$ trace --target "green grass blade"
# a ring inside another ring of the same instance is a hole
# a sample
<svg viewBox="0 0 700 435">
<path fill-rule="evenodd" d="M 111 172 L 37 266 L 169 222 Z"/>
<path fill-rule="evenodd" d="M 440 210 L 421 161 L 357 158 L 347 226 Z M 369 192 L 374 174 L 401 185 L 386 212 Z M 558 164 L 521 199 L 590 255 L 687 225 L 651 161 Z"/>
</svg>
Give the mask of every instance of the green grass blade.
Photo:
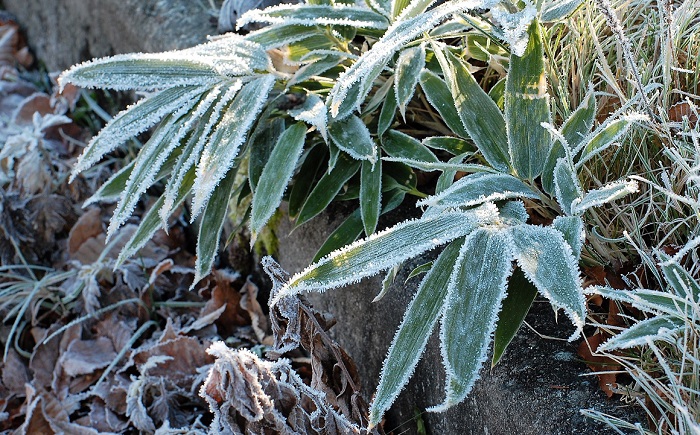
<svg viewBox="0 0 700 435">
<path fill-rule="evenodd" d="M 507 279 L 511 275 L 513 255 L 511 251 L 511 243 L 507 232 L 490 229 L 478 229 L 468 236 L 462 248 L 452 273 L 440 334 L 442 353 L 447 374 L 446 385 L 446 396 L 443 403 L 430 409 L 432 411 L 444 410 L 464 400 L 478 377 L 481 366 L 486 359 L 488 350 L 497 321 L 502 302 L 506 295 Z"/>
<path fill-rule="evenodd" d="M 508 138 L 508 144 L 511 163 L 519 178 L 533 180 L 541 174 L 550 149 L 550 133 L 540 125 L 544 122 L 551 124 L 551 117 L 544 64 L 544 53 L 542 37 L 539 23 L 535 19 L 530 25 L 528 32 L 529 38 L 525 53 L 520 57 L 511 54 L 509 71 L 506 82 L 505 105 L 505 115 Z"/>
<path fill-rule="evenodd" d="M 597 294 L 612 300 L 630 304 L 635 308 L 651 313 L 662 313 L 673 317 L 686 316 L 690 316 L 694 309 L 694 304 L 686 299 L 667 292 L 646 289 L 626 290 L 618 290 L 603 286 L 591 286 L 586 289 L 586 294 Z"/>
<path fill-rule="evenodd" d="M 435 54 L 441 62 L 441 66 L 452 94 L 459 117 L 469 135 L 488 163 L 494 168 L 502 172 L 510 173 L 510 166 L 508 156 L 508 137 L 506 133 L 506 125 L 503 115 L 494 102 L 478 84 L 465 63 L 448 51 L 436 50 Z"/>
<path fill-rule="evenodd" d="M 360 197 L 360 207 L 365 235 L 372 235 L 376 229 L 381 209 L 382 183 L 382 163 L 380 159 L 374 165 L 367 161 L 363 161 L 361 166 Z"/>
<path fill-rule="evenodd" d="M 527 198 L 538 199 L 538 195 L 523 182 L 512 176 L 503 174 L 475 173 L 462 178 L 440 193 L 424 199 L 418 202 L 418 206 L 425 206 L 441 208 L 462 207 L 468 207 L 490 201 L 501 201 L 514 198 Z"/>
<path fill-rule="evenodd" d="M 407 48 L 401 51 L 395 66 L 394 88 L 396 101 L 402 116 L 405 121 L 405 108 L 412 98 L 422 70 L 425 65 L 426 52 L 424 43 L 417 46 Z"/>
<path fill-rule="evenodd" d="M 448 245 L 429 269 L 428 273 L 422 281 L 414 297 L 408 307 L 401 323 L 394 337 L 386 359 L 383 366 L 378 387 L 370 408 L 370 425 L 376 425 L 381 419 L 385 411 L 389 408 L 411 376 L 434 329 L 436 323 L 443 309 L 448 291 L 452 269 L 458 258 L 463 239 L 459 239 Z"/>
<path fill-rule="evenodd" d="M 392 87 L 388 92 L 382 106 L 378 120 L 377 131 L 377 135 L 381 137 L 391 126 L 393 124 L 397 107 L 397 103 L 395 91 Z"/>
<path fill-rule="evenodd" d="M 260 179 L 253 197 L 250 223 L 253 240 L 261 230 L 278 207 L 281 202 L 284 192 L 293 174 L 304 146 L 306 135 L 306 126 L 302 123 L 296 123 L 285 130 L 278 140 L 262 172 Z"/>
<path fill-rule="evenodd" d="M 514 246 L 514 250 L 518 264 L 527 277 L 537 288 L 539 292 L 549 300 L 554 308 L 562 308 L 578 330 L 570 339 L 574 339 L 583 327 L 586 314 L 586 307 L 581 286 L 581 281 L 577 262 L 571 248 L 559 231 L 553 228 L 530 225 L 520 225 L 511 229 Z"/>
<path fill-rule="evenodd" d="M 507 296 L 503 301 L 498 323 L 494 335 L 493 353 L 491 365 L 493 368 L 500 360 L 508 346 L 519 330 L 537 294 L 537 288 L 528 280 L 520 269 L 516 268 L 509 280 L 508 285 Z"/>
<path fill-rule="evenodd" d="M 328 128 L 328 132 L 334 144 L 339 148 L 347 153 L 352 157 L 358 160 L 368 160 L 373 163 L 377 158 L 376 147 L 368 129 L 364 123 L 359 117 L 352 115 L 342 120 L 331 123 Z"/>
<path fill-rule="evenodd" d="M 307 198 L 297 217 L 296 225 L 298 226 L 308 221 L 323 211 L 338 193 L 346 182 L 360 169 L 361 162 L 350 158 L 345 154 L 342 153 L 332 172 L 324 174 Z"/>
<path fill-rule="evenodd" d="M 288 205 L 289 217 L 296 218 L 312 190 L 314 182 L 317 176 L 324 171 L 328 153 L 327 147 L 319 144 L 313 147 L 304 154 L 303 160 L 289 195 Z"/>
<path fill-rule="evenodd" d="M 433 217 L 415 220 L 407 220 L 391 228 L 372 235 L 340 250 L 335 251 L 296 275 L 285 286 L 274 300 L 273 304 L 285 295 L 296 294 L 306 291 L 321 291 L 357 282 L 363 278 L 377 274 L 420 254 L 469 233 L 479 226 L 493 222 L 497 219 L 497 210 L 494 204 L 487 204 L 480 207 L 461 212 L 445 212 Z"/>
<path fill-rule="evenodd" d="M 419 141 L 408 135 L 395 130 L 389 130 L 382 138 L 382 150 L 391 157 L 400 158 L 426 162 L 439 162 L 438 158 L 425 146 Z"/>
<path fill-rule="evenodd" d="M 202 214 L 200 223 L 196 249 L 196 253 L 195 276 L 190 289 L 194 288 L 196 284 L 210 272 L 214 260 L 218 252 L 220 238 L 224 223 L 227 218 L 227 214 L 230 196 L 233 190 L 238 168 L 233 167 L 217 187 L 214 191 Z"/>
</svg>

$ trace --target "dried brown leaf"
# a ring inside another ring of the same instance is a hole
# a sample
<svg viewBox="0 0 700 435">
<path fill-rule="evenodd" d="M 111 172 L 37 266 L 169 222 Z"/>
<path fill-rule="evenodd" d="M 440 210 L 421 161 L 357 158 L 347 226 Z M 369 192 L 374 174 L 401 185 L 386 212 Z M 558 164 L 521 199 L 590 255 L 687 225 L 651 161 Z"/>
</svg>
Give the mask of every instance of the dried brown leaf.
<svg viewBox="0 0 700 435">
<path fill-rule="evenodd" d="M 91 239 L 96 237 L 104 232 L 101 213 L 101 210 L 97 208 L 92 208 L 87 211 L 78 219 L 69 232 L 68 245 L 68 251 L 72 258 L 87 240 Z"/>
</svg>

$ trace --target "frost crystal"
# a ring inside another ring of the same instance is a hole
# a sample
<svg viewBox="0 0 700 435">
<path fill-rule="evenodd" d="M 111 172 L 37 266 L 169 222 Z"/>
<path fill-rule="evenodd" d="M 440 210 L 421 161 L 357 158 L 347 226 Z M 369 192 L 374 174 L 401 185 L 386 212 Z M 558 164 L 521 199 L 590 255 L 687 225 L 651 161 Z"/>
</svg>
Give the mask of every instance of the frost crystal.
<svg viewBox="0 0 700 435">
<path fill-rule="evenodd" d="M 522 56 L 526 49 L 528 41 L 527 31 L 532 21 L 536 16 L 537 10 L 534 4 L 527 0 L 525 0 L 526 8 L 514 13 L 507 12 L 503 6 L 498 6 L 493 9 L 492 13 L 494 20 L 500 24 L 502 29 L 502 38 L 510 45 L 512 53 L 518 56 Z"/>
</svg>

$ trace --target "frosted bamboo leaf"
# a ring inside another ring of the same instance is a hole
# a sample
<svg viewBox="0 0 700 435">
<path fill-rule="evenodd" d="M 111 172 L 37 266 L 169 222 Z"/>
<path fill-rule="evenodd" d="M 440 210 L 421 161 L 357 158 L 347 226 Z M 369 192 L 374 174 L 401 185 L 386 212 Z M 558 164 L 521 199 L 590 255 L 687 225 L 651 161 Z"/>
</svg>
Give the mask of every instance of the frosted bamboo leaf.
<svg viewBox="0 0 700 435">
<path fill-rule="evenodd" d="M 562 308 L 578 329 L 570 339 L 574 339 L 583 327 L 586 313 L 585 301 L 583 297 L 577 262 L 571 248 L 560 232 L 553 228 L 530 225 L 520 225 L 511 229 L 514 246 L 514 250 L 518 264 L 527 277 L 537 288 L 540 293 L 548 299 L 555 308 Z"/>
<path fill-rule="evenodd" d="M 253 41 L 263 46 L 267 49 L 271 49 L 285 46 L 319 34 L 319 28 L 300 25 L 276 24 L 278 25 L 267 26 L 262 29 L 252 32 L 244 37 L 248 40 Z"/>
<path fill-rule="evenodd" d="M 510 237 L 507 232 L 491 228 L 482 228 L 469 235 L 461 251 L 450 279 L 449 289 L 440 331 L 441 351 L 447 374 L 446 385 L 446 398 L 442 404 L 428 409 L 432 411 L 442 411 L 464 400 L 478 377 L 480 368 L 487 357 L 487 352 L 493 336 L 502 302 L 506 295 L 507 279 L 511 274 L 513 257 Z"/>
<path fill-rule="evenodd" d="M 336 146 L 355 159 L 360 160 L 368 160 L 375 163 L 377 156 L 377 151 L 368 129 L 363 121 L 358 117 L 353 115 L 343 120 L 330 123 L 328 131 L 330 136 Z"/>
<path fill-rule="evenodd" d="M 627 181 L 619 181 L 607 184 L 601 188 L 587 192 L 582 199 L 577 198 L 573 202 L 571 208 L 572 214 L 580 214 L 592 207 L 596 207 L 623 197 L 629 194 L 638 192 L 639 189 L 638 184 L 634 179 Z"/>
<path fill-rule="evenodd" d="M 185 106 L 193 107 L 199 96 L 206 91 L 207 87 L 197 87 L 189 86 L 165 90 L 152 96 L 145 98 L 121 112 L 110 121 L 90 142 L 79 158 L 71 174 L 71 181 L 75 178 L 77 174 L 91 167 L 96 163 L 106 154 L 112 151 L 129 139 L 147 130 L 167 115 Z"/>
<path fill-rule="evenodd" d="M 529 216 L 525 207 L 522 201 L 508 201 L 499 207 L 499 214 L 503 222 L 507 225 L 515 226 L 524 223 L 528 220 Z"/>
<path fill-rule="evenodd" d="M 450 51 L 435 50 L 435 54 L 440 63 L 461 121 L 469 135 L 488 163 L 496 169 L 502 172 L 510 172 L 510 165 L 508 155 L 508 139 L 506 125 L 503 115 L 492 99 L 486 94 L 473 77 L 466 64 L 456 57 Z"/>
<path fill-rule="evenodd" d="M 558 216 L 552 223 L 552 228 L 558 230 L 572 249 L 572 250 L 577 262 L 579 261 L 583 244 L 585 240 L 585 233 L 583 221 L 579 216 Z"/>
<path fill-rule="evenodd" d="M 256 71 L 265 71 L 271 69 L 271 60 L 266 52 L 267 48 L 248 38 L 234 33 L 228 33 L 209 42 L 176 52 L 184 58 L 204 58 L 211 62 L 219 74 L 229 76 L 251 75 Z"/>
<path fill-rule="evenodd" d="M 489 224 L 497 219 L 497 208 L 492 204 L 486 204 L 480 207 L 462 212 L 446 212 L 429 218 L 405 221 L 389 229 L 374 234 L 342 249 L 333 252 L 294 276 L 281 292 L 279 298 L 285 295 L 296 294 L 306 291 L 322 291 L 350 284 L 388 269 L 408 259 L 469 233 L 480 225 Z"/>
<path fill-rule="evenodd" d="M 595 156 L 607 149 L 621 137 L 625 134 L 635 119 L 646 119 L 640 116 L 630 115 L 605 124 L 594 131 L 591 135 L 581 142 L 579 146 L 576 148 L 576 152 L 581 152 L 581 156 L 576 163 L 576 168 L 580 168 L 585 163 Z"/>
<path fill-rule="evenodd" d="M 253 198 L 250 222 L 253 239 L 264 226 L 280 204 L 286 187 L 292 176 L 298 160 L 303 149 L 306 135 L 306 126 L 302 123 L 297 123 L 285 130 L 279 138 L 272 151 L 259 179 Z"/>
<path fill-rule="evenodd" d="M 554 22 L 562 19 L 573 13 L 581 4 L 583 0 L 556 0 L 544 2 L 542 13 L 542 21 L 546 23 Z"/>
<path fill-rule="evenodd" d="M 596 351 L 602 351 L 607 352 L 620 349 L 626 349 L 634 347 L 646 345 L 649 340 L 653 341 L 662 340 L 674 340 L 672 335 L 676 334 L 686 326 L 684 320 L 680 318 L 671 316 L 659 316 L 639 322 L 611 338 L 598 347 Z"/>
<path fill-rule="evenodd" d="M 443 310 L 453 268 L 457 260 L 463 240 L 457 240 L 448 245 L 432 266 L 420 285 L 414 297 L 406 310 L 404 317 L 394 337 L 381 371 L 380 381 L 370 409 L 370 425 L 375 425 L 380 421 L 385 411 L 389 408 L 412 375 L 438 319 Z"/>
<path fill-rule="evenodd" d="M 567 158 L 563 157 L 558 160 L 554 172 L 554 182 L 555 194 L 558 202 L 563 211 L 568 215 L 574 214 L 572 210 L 572 205 L 575 200 L 580 200 L 583 194 L 578 178 L 574 172 L 572 167 Z"/>
<path fill-rule="evenodd" d="M 366 235 L 370 235 L 375 232 L 381 210 L 382 194 L 382 162 L 380 160 L 374 163 L 367 161 L 363 161 L 361 167 L 360 196 L 359 196 L 362 221 L 364 230 Z"/>
<path fill-rule="evenodd" d="M 198 282 L 210 272 L 214 260 L 218 252 L 222 229 L 227 217 L 229 201 L 236 179 L 237 167 L 232 167 L 212 194 L 211 201 L 208 201 L 202 213 L 197 240 L 195 271 L 195 276 L 190 288 L 191 291 Z"/>
<path fill-rule="evenodd" d="M 247 83 L 238 93 L 230 108 L 223 116 L 202 154 L 197 167 L 197 178 L 195 182 L 192 215 L 192 219 L 196 218 L 206 204 L 213 191 L 221 180 L 231 167 L 238 153 L 239 148 L 244 141 L 249 130 L 265 103 L 275 81 L 274 75 L 267 75 Z"/>
<path fill-rule="evenodd" d="M 135 162 L 134 168 L 131 172 L 127 183 L 122 193 L 118 204 L 110 221 L 107 232 L 107 240 L 111 238 L 132 213 L 141 196 L 153 183 L 156 174 L 165 160 L 180 143 L 182 136 L 178 129 L 178 125 L 181 121 L 181 117 L 172 115 L 166 119 L 140 151 Z"/>
<path fill-rule="evenodd" d="M 624 290 L 618 290 L 603 286 L 589 286 L 584 293 L 588 294 L 595 294 L 600 295 L 608 299 L 630 304 L 635 308 L 651 313 L 657 314 L 661 313 L 673 316 L 678 316 L 678 313 L 691 313 L 694 309 L 694 303 L 688 301 L 688 299 L 677 296 L 667 292 L 646 289 Z"/>
<path fill-rule="evenodd" d="M 303 104 L 293 109 L 289 110 L 289 114 L 296 120 L 305 122 L 315 127 L 322 136 L 324 140 L 327 140 L 327 109 L 323 100 L 315 94 L 308 94 Z"/>
<path fill-rule="evenodd" d="M 527 198 L 538 199 L 538 195 L 523 182 L 512 176 L 504 174 L 475 173 L 460 179 L 447 189 L 436 195 L 418 201 L 418 206 L 428 206 L 440 208 L 461 207 L 468 207 L 486 202 L 492 202 L 515 198 Z"/>
<path fill-rule="evenodd" d="M 425 162 L 439 163 L 439 160 L 433 152 L 416 139 L 406 134 L 396 130 L 389 130 L 382 138 L 382 150 L 387 154 L 392 157 Z"/>
<path fill-rule="evenodd" d="M 221 91 L 222 95 L 212 108 L 202 118 L 194 130 L 177 162 L 170 179 L 163 194 L 165 199 L 160 214 L 164 227 L 168 218 L 174 209 L 179 187 L 190 170 L 194 166 L 210 136 L 212 130 L 218 122 L 221 117 L 224 110 L 242 87 L 242 82 L 236 81 L 224 86 Z"/>
<path fill-rule="evenodd" d="M 544 64 L 544 47 L 539 23 L 535 20 L 530 24 L 527 48 L 521 58 L 514 54 L 510 58 L 510 66 L 506 81 L 505 100 L 505 115 L 508 140 L 508 145 L 511 163 L 519 178 L 533 180 L 541 174 L 549 152 L 551 143 L 549 132 L 540 125 L 544 122 L 551 125 L 551 117 Z"/>
<path fill-rule="evenodd" d="M 683 297 L 687 297 L 695 301 L 700 301 L 700 285 L 686 269 L 682 267 L 671 257 L 666 254 L 662 251 L 657 251 L 656 254 L 660 261 L 659 265 L 663 272 L 665 279 L 678 296 Z"/>
<path fill-rule="evenodd" d="M 527 48 L 529 38 L 532 34 L 528 35 L 528 29 L 537 14 L 537 10 L 534 4 L 529 1 L 525 1 L 525 6 L 522 10 L 512 13 L 508 11 L 505 6 L 496 7 L 492 11 L 494 20 L 500 24 L 502 31 L 501 37 L 510 45 L 511 51 L 515 56 L 523 56 Z"/>
<path fill-rule="evenodd" d="M 261 10 L 257 9 L 246 12 L 237 20 L 237 27 L 241 28 L 247 24 L 255 22 L 263 22 L 273 24 L 313 26 L 334 25 L 376 29 L 387 29 L 388 21 L 384 16 L 365 7 L 357 6 L 350 6 L 339 3 L 332 5 L 322 5 L 300 4 L 294 5 L 284 4 L 269 7 Z"/>
<path fill-rule="evenodd" d="M 453 14 L 476 8 L 485 8 L 495 3 L 489 0 L 484 1 L 474 0 L 465 0 L 447 2 L 419 16 L 403 21 L 398 21 L 391 25 L 384 35 L 368 52 L 364 53 L 358 61 L 339 78 L 330 95 L 331 107 L 331 114 L 335 117 L 339 117 L 339 107 L 348 94 L 349 90 L 358 82 L 369 83 L 373 82 L 378 75 L 397 51 L 416 38 L 434 27 Z M 363 84 L 363 89 L 369 90 L 367 86 Z M 364 98 L 364 93 L 357 98 Z"/>
<path fill-rule="evenodd" d="M 405 108 L 412 98 L 422 70 L 425 65 L 425 44 L 420 44 L 419 46 L 407 48 L 402 50 L 396 63 L 395 70 L 394 89 L 398 107 L 403 118 L 405 119 Z"/>
<path fill-rule="evenodd" d="M 104 201 L 115 201 L 119 199 L 134 167 L 135 161 L 132 161 L 110 177 L 94 194 L 83 203 L 82 208 L 85 208 L 94 203 Z"/>
<path fill-rule="evenodd" d="M 451 170 L 470 173 L 475 172 L 480 172 L 497 173 L 494 169 L 488 166 L 477 164 L 451 163 L 441 162 L 428 162 L 405 158 L 398 157 L 385 157 L 381 159 L 390 162 L 394 162 L 403 163 L 411 167 L 419 169 L 427 172 L 438 171 L 451 171 Z"/>
</svg>

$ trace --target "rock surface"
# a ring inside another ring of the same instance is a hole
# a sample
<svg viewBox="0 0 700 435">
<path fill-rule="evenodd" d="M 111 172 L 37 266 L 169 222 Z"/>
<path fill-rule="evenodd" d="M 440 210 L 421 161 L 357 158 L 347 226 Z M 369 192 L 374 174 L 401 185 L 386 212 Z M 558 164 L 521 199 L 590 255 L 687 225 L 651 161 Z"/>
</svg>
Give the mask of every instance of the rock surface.
<svg viewBox="0 0 700 435">
<path fill-rule="evenodd" d="M 19 21 L 25 28 L 37 56 L 44 61 L 50 71 L 63 70 L 76 63 L 97 57 L 133 52 L 154 52 L 189 47 L 205 41 L 208 34 L 216 34 L 216 20 L 212 21 L 207 0 L 2 0 L 5 9 L 16 15 Z"/>
<path fill-rule="evenodd" d="M 467 400 L 444 413 L 422 413 L 420 417 L 429 434 L 489 434 L 493 435 L 530 434 L 610 434 L 614 432 L 580 414 L 581 408 L 592 408 L 635 421 L 642 421 L 636 412 L 615 399 L 610 400 L 598 389 L 597 380 L 576 355 L 576 345 L 565 340 L 574 329 L 562 313 L 557 324 L 552 310 L 546 300 L 536 300 L 526 321 L 542 335 L 563 338 L 559 340 L 542 338 L 524 325 L 509 347 L 500 363 L 492 370 L 486 367 Z M 382 276 L 368 279 L 356 285 L 308 296 L 316 308 L 330 312 L 339 322 L 331 329 L 331 333 L 356 361 L 360 370 L 364 393 L 369 399 L 376 388 L 383 360 L 404 312 L 420 281 L 419 276 L 403 284 L 412 269 L 435 258 L 437 251 L 405 263 L 388 295 L 376 303 L 370 303 L 381 287 Z M 387 416 L 386 431 L 403 434 L 418 433 L 417 413 L 444 400 L 444 373 L 436 329 L 412 379 Z M 307 266 L 331 230 L 339 224 L 347 211 L 335 208 L 280 239 L 280 264 L 290 272 L 296 272 Z"/>
</svg>

